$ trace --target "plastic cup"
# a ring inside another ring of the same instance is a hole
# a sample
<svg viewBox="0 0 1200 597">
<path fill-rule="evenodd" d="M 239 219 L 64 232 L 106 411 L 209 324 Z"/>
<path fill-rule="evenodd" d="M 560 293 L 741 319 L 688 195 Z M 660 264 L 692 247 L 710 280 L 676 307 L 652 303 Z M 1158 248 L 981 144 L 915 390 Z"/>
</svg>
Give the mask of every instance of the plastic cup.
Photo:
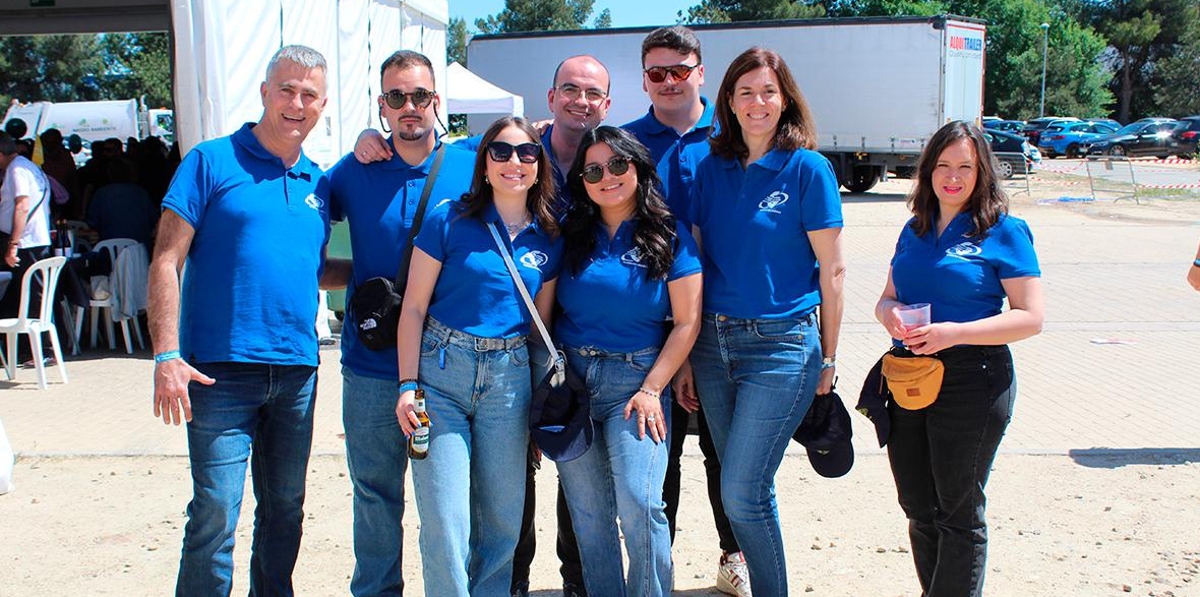
<svg viewBox="0 0 1200 597">
<path fill-rule="evenodd" d="M 930 324 L 931 320 L 931 305 L 928 303 L 919 303 L 915 304 L 901 306 L 898 311 L 901 320 L 906 330 L 910 330 Z"/>
</svg>

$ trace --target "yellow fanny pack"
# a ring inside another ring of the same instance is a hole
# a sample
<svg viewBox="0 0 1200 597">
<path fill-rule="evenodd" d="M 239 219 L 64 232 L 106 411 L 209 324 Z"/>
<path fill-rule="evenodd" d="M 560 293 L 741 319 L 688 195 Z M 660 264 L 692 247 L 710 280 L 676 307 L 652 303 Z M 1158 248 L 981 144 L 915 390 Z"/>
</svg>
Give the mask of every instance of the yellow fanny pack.
<svg viewBox="0 0 1200 597">
<path fill-rule="evenodd" d="M 936 401 L 942 385 L 944 374 L 944 365 L 941 360 L 931 357 L 900 357 L 887 353 L 883 358 L 882 371 L 895 402 L 901 407 L 907 410 L 919 410 L 927 407 Z"/>
</svg>

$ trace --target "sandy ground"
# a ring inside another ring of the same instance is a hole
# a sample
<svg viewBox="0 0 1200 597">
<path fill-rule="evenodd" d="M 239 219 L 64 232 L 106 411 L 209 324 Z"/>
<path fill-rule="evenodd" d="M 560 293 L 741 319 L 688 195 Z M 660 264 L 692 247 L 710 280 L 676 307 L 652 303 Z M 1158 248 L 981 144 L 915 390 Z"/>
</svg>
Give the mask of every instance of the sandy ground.
<svg viewBox="0 0 1200 597">
<path fill-rule="evenodd" d="M 990 486 L 991 551 L 987 583 L 988 595 L 1090 597 L 1106 595 L 1200 596 L 1200 464 L 1182 455 L 1048 456 L 1004 454 L 998 459 Z M 4 530 L 0 558 L 0 594 L 6 597 L 47 596 L 145 596 L 169 594 L 173 590 L 189 483 L 186 459 L 177 457 L 23 458 L 16 492 L 0 498 L 0 524 Z M 918 595 L 905 530 L 884 456 L 862 455 L 848 478 L 827 481 L 811 473 L 803 456 L 788 456 L 778 477 L 781 515 L 789 560 L 791 593 L 838 597 Z M 345 595 L 353 565 L 349 524 L 351 501 L 344 458 L 320 455 L 311 461 L 305 535 L 294 583 L 300 595 Z M 718 553 L 703 487 L 700 456 L 686 456 L 682 524 L 675 543 L 676 595 L 720 595 L 712 588 Z M 553 560 L 553 518 L 545 514 L 538 527 L 540 548 L 532 580 L 535 596 L 558 596 L 557 562 Z M 415 510 L 406 515 L 405 575 L 409 595 L 422 595 Z M 240 525 L 234 594 L 244 594 L 250 525 Z M 544 513 L 552 497 L 554 471 L 542 471 L 538 497 Z M 243 521 L 250 517 L 253 500 L 247 495 Z"/>
<path fill-rule="evenodd" d="M 1001 453 L 989 485 L 991 542 L 986 594 L 994 596 L 1087 597 L 1114 595 L 1200 597 L 1200 450 L 1189 448 L 1047 454 Z M 158 596 L 172 593 L 190 485 L 186 457 L 153 455 L 113 456 L 19 456 L 15 491 L 0 498 L 0 597 L 81 596 Z M 919 594 L 907 546 L 906 529 L 884 455 L 862 452 L 850 476 L 833 481 L 813 475 L 802 455 L 787 456 L 777 478 L 793 595 L 911 597 Z M 343 456 L 323 451 L 311 459 L 304 543 L 294 581 L 299 595 L 346 595 L 352 569 L 350 485 Z M 676 595 L 717 596 L 713 586 L 719 552 L 704 489 L 703 467 L 692 437 L 685 453 L 681 525 L 674 548 Z M 1086 183 L 1060 175 L 1040 174 L 1033 194 L 1014 194 L 1014 204 L 1053 202 L 1052 209 L 1070 210 L 1101 220 L 1200 222 L 1200 204 L 1195 195 L 1172 194 L 1144 200 L 1140 207 L 1130 202 L 1055 202 L 1060 197 L 1086 194 Z M 558 596 L 559 583 L 553 547 L 553 465 L 539 473 L 539 549 L 532 580 L 535 596 Z M 410 500 L 404 563 L 409 595 L 422 595 L 417 516 Z M 234 594 L 245 594 L 252 498 L 248 494 L 238 536 Z M 908 182 L 892 180 L 868 196 L 847 197 L 847 201 L 900 201 Z M 72 417 L 68 409 L 45 416 Z M 1024 187 L 1010 182 L 1013 192 Z"/>
</svg>

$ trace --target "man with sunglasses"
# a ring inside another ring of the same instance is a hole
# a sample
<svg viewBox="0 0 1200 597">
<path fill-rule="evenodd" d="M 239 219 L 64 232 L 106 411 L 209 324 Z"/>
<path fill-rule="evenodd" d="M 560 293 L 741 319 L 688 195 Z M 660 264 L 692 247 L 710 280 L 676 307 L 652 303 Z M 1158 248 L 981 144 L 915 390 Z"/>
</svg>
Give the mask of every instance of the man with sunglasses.
<svg viewBox="0 0 1200 597">
<path fill-rule="evenodd" d="M 388 159 L 365 164 L 348 154 L 330 170 L 332 220 L 348 220 L 353 261 L 338 266 L 337 275 L 347 283 L 347 304 L 351 304 L 356 288 L 372 277 L 396 277 L 418 207 L 440 142 L 435 128 L 440 100 L 436 92 L 432 63 L 423 54 L 399 50 L 386 59 L 380 68 L 382 94 L 376 99 L 379 118 L 389 137 L 380 140 L 387 149 Z M 399 374 L 396 348 L 374 351 L 365 347 L 359 339 L 356 314 L 348 313 L 342 335 L 343 411 L 348 466 L 353 487 L 353 529 L 356 564 L 349 588 L 355 597 L 398 597 L 403 593 L 402 567 L 404 477 L 407 466 L 406 440 L 395 415 Z M 474 164 L 474 153 L 447 145 L 427 203 L 426 216 L 441 202 L 459 199 L 468 189 Z"/>
<path fill-rule="evenodd" d="M 643 87 L 651 101 L 651 106 L 645 116 L 622 127 L 634 134 L 650 151 L 656 160 L 666 202 L 676 218 L 686 221 L 687 208 L 694 167 L 708 152 L 708 139 L 714 128 L 714 107 L 699 93 L 705 79 L 700 44 L 693 31 L 683 26 L 658 28 L 647 35 L 642 44 Z M 722 552 L 716 582 L 718 590 L 737 597 L 751 597 L 748 571 L 722 504 L 720 488 L 721 466 L 693 387 L 676 386 L 672 389 L 689 405 L 686 409 L 678 400 L 672 402 L 669 459 L 663 494 L 672 540 L 675 535 L 680 492 L 681 456 L 692 413 L 696 415 L 699 442 L 704 458 L 709 499 Z"/>
</svg>

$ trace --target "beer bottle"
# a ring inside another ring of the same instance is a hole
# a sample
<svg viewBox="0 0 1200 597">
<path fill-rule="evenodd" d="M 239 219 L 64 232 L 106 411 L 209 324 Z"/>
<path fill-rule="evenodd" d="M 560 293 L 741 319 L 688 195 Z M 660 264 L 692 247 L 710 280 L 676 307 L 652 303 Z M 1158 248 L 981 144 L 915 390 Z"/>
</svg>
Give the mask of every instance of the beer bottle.
<svg viewBox="0 0 1200 597">
<path fill-rule="evenodd" d="M 415 460 L 425 459 L 429 453 L 430 427 L 431 423 L 426 410 L 424 389 L 418 388 L 415 392 L 415 411 L 419 424 L 409 439 L 408 452 L 409 458 Z"/>
</svg>

